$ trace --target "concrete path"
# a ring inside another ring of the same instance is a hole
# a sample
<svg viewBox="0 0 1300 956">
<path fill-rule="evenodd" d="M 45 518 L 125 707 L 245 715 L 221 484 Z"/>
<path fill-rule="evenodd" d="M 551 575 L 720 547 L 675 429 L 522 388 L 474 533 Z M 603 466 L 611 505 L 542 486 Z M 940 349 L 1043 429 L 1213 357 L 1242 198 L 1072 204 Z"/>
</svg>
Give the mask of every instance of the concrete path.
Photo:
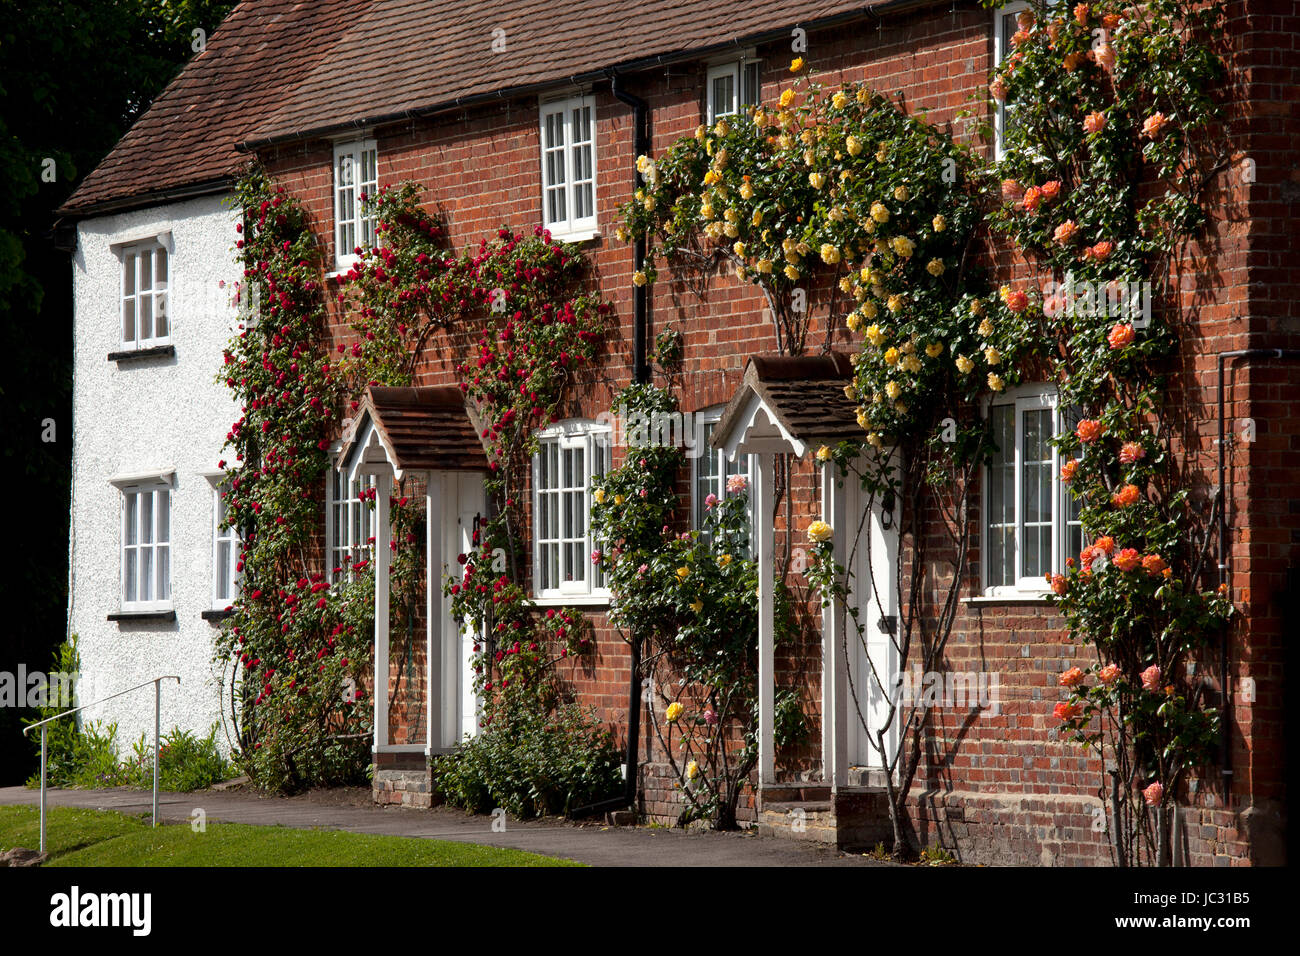
<svg viewBox="0 0 1300 956">
<path fill-rule="evenodd" d="M 758 836 L 753 833 L 718 833 L 644 827 L 615 827 L 507 820 L 505 832 L 492 832 L 490 819 L 443 807 L 428 810 L 377 807 L 365 801 L 366 791 L 321 791 L 290 798 L 260 796 L 247 790 L 160 795 L 160 815 L 166 823 L 188 823 L 195 808 L 204 810 L 208 820 L 308 829 L 317 828 L 465 842 L 507 847 L 604 866 L 879 866 L 877 861 L 801 840 Z M 151 811 L 151 792 L 120 789 L 88 791 L 55 789 L 48 792 L 49 807 L 77 807 L 143 814 Z M 0 805 L 39 805 L 39 792 L 21 787 L 0 787 Z"/>
</svg>

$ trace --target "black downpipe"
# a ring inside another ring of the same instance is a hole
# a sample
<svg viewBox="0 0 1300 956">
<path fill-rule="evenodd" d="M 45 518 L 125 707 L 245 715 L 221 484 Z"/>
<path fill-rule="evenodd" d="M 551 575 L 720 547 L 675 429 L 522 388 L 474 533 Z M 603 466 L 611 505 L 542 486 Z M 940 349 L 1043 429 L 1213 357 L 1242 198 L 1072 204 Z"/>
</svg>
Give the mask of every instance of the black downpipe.
<svg viewBox="0 0 1300 956">
<path fill-rule="evenodd" d="M 638 792 L 641 695 L 641 651 L 640 638 L 634 634 L 630 640 L 630 663 L 627 740 L 624 791 L 621 796 L 569 811 L 569 818 L 577 818 L 636 805 Z M 651 378 L 647 355 L 648 300 L 646 286 L 634 286 L 633 377 L 638 384 L 648 384 Z M 649 155 L 650 147 L 649 108 L 645 100 L 627 92 L 621 87 L 619 73 L 610 73 L 611 90 L 615 98 L 633 108 L 634 124 L 634 171 L 636 156 Z M 634 242 L 634 270 L 642 268 L 646 255 L 646 240 L 642 237 Z M 644 177 L 638 170 L 634 175 L 635 189 L 644 186 Z"/>
<path fill-rule="evenodd" d="M 1225 367 L 1227 361 L 1240 358 L 1251 359 L 1255 358 L 1300 359 L 1300 350 L 1288 349 L 1247 349 L 1217 353 L 1218 446 L 1217 453 L 1218 554 L 1217 558 L 1219 585 L 1227 584 L 1230 565 L 1229 527 L 1227 514 L 1226 485 Z M 1230 788 L 1233 775 L 1231 749 L 1231 686 L 1229 676 L 1229 633 L 1225 630 L 1221 641 L 1220 654 L 1221 706 L 1222 704 L 1220 752 L 1225 805 L 1230 798 Z"/>
<path fill-rule="evenodd" d="M 634 322 L 633 367 L 634 381 L 640 384 L 649 384 L 651 376 L 647 359 L 648 291 L 647 286 L 634 286 Z M 634 156 L 649 155 L 651 137 L 648 105 L 645 100 L 627 92 L 622 87 L 619 73 L 611 73 L 611 91 L 616 98 L 633 109 L 634 121 Z M 642 268 L 646 259 L 647 247 L 645 237 L 638 237 L 634 243 L 634 270 Z M 634 171 L 634 188 L 642 188 L 645 184 L 644 176 L 638 171 Z"/>
</svg>

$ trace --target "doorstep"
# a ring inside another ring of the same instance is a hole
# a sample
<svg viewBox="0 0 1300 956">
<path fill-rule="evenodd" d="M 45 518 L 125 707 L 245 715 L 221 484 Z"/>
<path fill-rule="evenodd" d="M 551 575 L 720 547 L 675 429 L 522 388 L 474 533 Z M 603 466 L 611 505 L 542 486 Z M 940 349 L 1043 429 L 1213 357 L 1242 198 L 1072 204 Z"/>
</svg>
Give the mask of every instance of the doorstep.
<svg viewBox="0 0 1300 956">
<path fill-rule="evenodd" d="M 770 784 L 760 788 L 757 801 L 758 809 L 757 829 L 761 835 L 814 842 L 837 847 L 866 847 L 893 839 L 885 788 L 859 783 L 834 789 L 826 785 L 791 784 Z M 852 778 L 858 781 L 871 781 L 871 773 L 866 771 Z"/>
</svg>

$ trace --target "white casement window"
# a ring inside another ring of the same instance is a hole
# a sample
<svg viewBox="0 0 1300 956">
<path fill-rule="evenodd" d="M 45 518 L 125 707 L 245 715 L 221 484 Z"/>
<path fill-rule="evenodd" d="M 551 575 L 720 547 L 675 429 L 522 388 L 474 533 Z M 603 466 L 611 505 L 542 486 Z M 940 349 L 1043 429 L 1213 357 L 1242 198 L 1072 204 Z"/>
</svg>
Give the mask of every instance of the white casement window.
<svg viewBox="0 0 1300 956">
<path fill-rule="evenodd" d="M 1048 586 L 1045 574 L 1063 572 L 1067 556 L 1079 553 L 1084 544 L 1078 506 L 1059 476 L 1062 462 L 1050 439 L 1076 425 L 1079 417 L 1073 409 L 1059 409 L 1054 388 L 1021 388 L 999 396 L 988 408 L 994 451 L 985 472 L 983 500 L 983 565 L 985 594 L 991 597 L 1043 592 Z"/>
<path fill-rule="evenodd" d="M 375 245 L 376 216 L 364 205 L 364 200 L 373 198 L 378 190 L 377 149 L 375 142 L 370 140 L 360 140 L 335 145 L 334 153 L 335 267 L 340 271 L 349 268 L 356 260 L 356 248 Z"/>
<path fill-rule="evenodd" d="M 594 99 L 588 95 L 541 103 L 540 111 L 541 169 L 543 224 L 556 238 L 576 240 L 593 236 L 597 230 L 596 199 L 596 121 Z"/>
<path fill-rule="evenodd" d="M 213 490 L 213 523 L 212 527 L 213 545 L 212 555 L 213 567 L 212 607 L 216 610 L 221 610 L 231 605 L 238 595 L 240 574 L 237 570 L 240 550 L 239 537 L 236 528 L 223 526 L 227 511 L 225 498 L 229 490 L 229 482 L 223 482 Z"/>
<path fill-rule="evenodd" d="M 742 59 L 709 66 L 707 73 L 707 120 L 710 125 L 723 116 L 739 113 L 742 107 L 756 105 L 760 99 L 760 64 L 757 60 Z"/>
<path fill-rule="evenodd" d="M 171 485 L 158 480 L 123 486 L 121 537 L 121 583 L 122 611 L 170 610 L 172 606 L 170 584 L 170 545 Z"/>
<path fill-rule="evenodd" d="M 1018 29 L 1016 18 L 1018 14 L 1029 9 L 1028 3 L 1023 0 L 1017 0 L 996 9 L 994 13 L 994 64 L 997 69 L 1010 55 L 1012 51 L 1011 41 Z M 1001 160 L 1005 154 L 1005 136 L 1012 113 L 1005 103 L 997 103 L 994 119 L 995 135 L 995 158 Z"/>
<path fill-rule="evenodd" d="M 376 518 L 373 499 L 375 480 L 374 475 L 361 475 L 351 481 L 340 471 L 332 468 L 328 480 L 327 525 L 327 540 L 329 544 L 330 580 L 335 581 L 351 580 L 355 577 L 354 564 L 371 559 L 376 533 Z"/>
<path fill-rule="evenodd" d="M 735 462 L 727 460 L 724 451 L 712 449 L 710 443 L 724 407 L 719 406 L 696 413 L 698 426 L 696 434 L 702 438 L 698 446 L 699 456 L 692 459 L 692 526 L 697 529 L 703 528 L 708 508 L 708 495 L 713 494 L 720 500 L 728 495 L 728 481 L 734 476 L 744 476 L 746 490 L 752 490 L 753 455 L 737 455 Z M 753 514 L 751 493 L 750 504 L 750 522 L 752 528 Z"/>
<path fill-rule="evenodd" d="M 168 297 L 170 256 L 166 247 L 156 240 L 123 247 L 121 253 L 123 266 L 122 277 L 121 316 L 122 344 L 127 349 L 145 348 L 167 344 L 170 340 L 171 325 L 168 310 Z"/>
<path fill-rule="evenodd" d="M 606 473 L 611 466 L 612 439 L 610 427 L 583 420 L 565 422 L 539 433 L 539 446 L 533 462 L 534 589 L 538 598 L 566 598 L 576 596 L 608 596 L 603 574 L 594 564 L 591 555 L 598 545 L 593 539 L 589 520 L 593 503 L 591 496 L 593 479 Z"/>
</svg>

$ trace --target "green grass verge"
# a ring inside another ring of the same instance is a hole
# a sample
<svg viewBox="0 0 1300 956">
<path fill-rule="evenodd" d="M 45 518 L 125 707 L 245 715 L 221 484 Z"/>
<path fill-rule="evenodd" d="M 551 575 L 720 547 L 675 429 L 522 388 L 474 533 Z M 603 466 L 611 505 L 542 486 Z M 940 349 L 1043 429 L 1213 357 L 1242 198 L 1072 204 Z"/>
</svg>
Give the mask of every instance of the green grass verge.
<svg viewBox="0 0 1300 956">
<path fill-rule="evenodd" d="M 329 830 L 307 830 L 208 822 L 205 832 L 195 833 L 187 823 L 150 828 L 147 814 L 143 819 L 114 812 L 72 808 L 50 808 L 47 821 L 48 866 L 61 867 L 135 866 L 252 867 L 315 866 L 454 867 L 503 866 L 517 867 L 576 866 L 574 862 L 503 848 L 416 838 L 371 835 Z M 18 847 L 36 848 L 39 843 L 39 814 L 35 807 L 1 806 L 0 811 L 0 851 Z"/>
</svg>

